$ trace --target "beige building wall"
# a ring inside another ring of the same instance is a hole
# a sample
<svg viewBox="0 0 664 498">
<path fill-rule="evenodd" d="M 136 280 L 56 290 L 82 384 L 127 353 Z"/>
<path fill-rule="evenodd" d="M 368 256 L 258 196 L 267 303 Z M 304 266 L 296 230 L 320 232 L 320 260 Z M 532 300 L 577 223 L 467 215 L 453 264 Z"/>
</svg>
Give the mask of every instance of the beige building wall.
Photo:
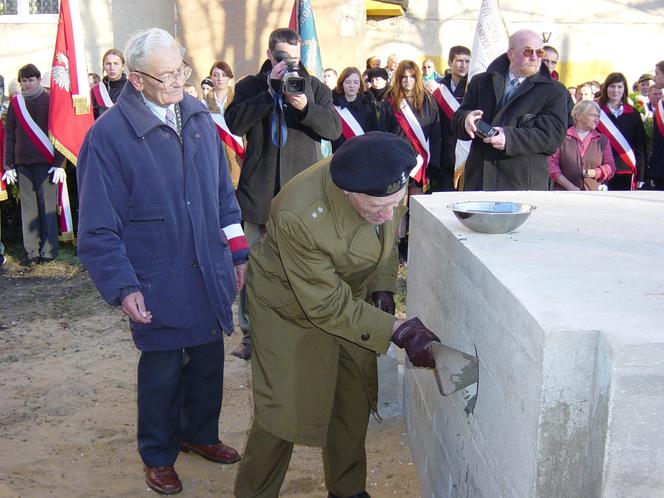
<svg viewBox="0 0 664 498">
<path fill-rule="evenodd" d="M 223 60 L 230 64 L 237 80 L 249 74 L 255 74 L 266 57 L 269 33 L 274 29 L 288 25 L 293 4 L 293 0 L 275 0 L 268 2 L 261 0 L 233 0 L 217 2 L 193 2 L 186 0 L 177 0 L 177 12 L 178 34 L 194 67 L 194 76 L 198 83 L 207 74 L 214 60 Z M 337 1 L 311 0 L 324 67 L 342 68 L 351 64 L 358 64 L 364 59 L 364 20 L 363 1 Z"/>
<path fill-rule="evenodd" d="M 517 0 L 500 0 L 500 6 L 509 33 L 526 28 L 542 33 L 550 33 L 549 43 L 557 48 L 561 54 L 559 69 L 562 81 L 569 86 L 592 79 L 602 80 L 610 71 L 622 71 L 632 84 L 643 72 L 654 72 L 654 64 L 664 58 L 664 17 L 664 1 L 634 2 L 603 0 L 580 2 L 576 0 L 532 0 L 528 2 Z M 411 0 L 406 17 L 367 22 L 365 46 L 366 52 L 377 53 L 385 63 L 387 55 L 394 52 L 401 58 L 410 58 L 418 62 L 432 57 L 441 72 L 447 67 L 446 61 L 450 46 L 459 45 L 472 46 L 480 0 Z"/>
<path fill-rule="evenodd" d="M 29 22 L 7 23 L 0 17 L 0 47 L 2 47 L 2 57 L 0 57 L 0 74 L 4 75 L 6 87 L 17 85 L 16 78 L 18 70 L 23 64 L 32 63 L 39 68 L 43 75 L 51 69 L 57 26 L 57 15 L 40 17 L 39 22 Z M 110 0 L 80 0 L 81 17 L 83 26 L 85 45 L 89 71 L 100 72 L 101 68 L 101 56 L 106 49 L 112 46 L 113 37 Z"/>
<path fill-rule="evenodd" d="M 159 26 L 175 34 L 187 49 L 187 58 L 193 62 L 195 82 L 200 82 L 215 60 L 225 60 L 232 66 L 237 79 L 256 72 L 265 57 L 268 35 L 273 28 L 288 25 L 293 0 L 150 0 L 80 0 L 89 70 L 101 73 L 101 55 L 110 47 L 122 48 L 129 35 L 137 29 Z M 642 73 L 652 71 L 655 62 L 664 59 L 664 51 L 658 53 L 657 48 L 664 46 L 664 1 L 627 3 L 610 0 L 597 0 L 592 2 L 533 0 L 525 4 L 519 0 L 502 0 L 503 15 L 509 32 L 524 28 L 551 33 L 549 42 L 561 51 L 560 73 L 564 82 L 569 85 L 592 79 L 603 79 L 609 71 L 623 71 L 631 83 Z M 433 58 L 441 73 L 445 68 L 448 49 L 457 44 L 472 46 L 480 0 L 410 0 L 407 16 L 366 21 L 363 0 L 311 0 L 314 12 L 324 66 L 340 70 L 352 64 L 362 68 L 368 55 L 379 54 L 384 64 L 389 53 L 421 62 L 425 58 Z M 57 23 L 57 15 L 50 22 L 30 23 L 0 23 L 0 44 L 3 48 L 0 71 L 8 84 L 14 78 L 18 69 L 24 63 L 33 62 L 44 72 L 50 67 Z"/>
</svg>

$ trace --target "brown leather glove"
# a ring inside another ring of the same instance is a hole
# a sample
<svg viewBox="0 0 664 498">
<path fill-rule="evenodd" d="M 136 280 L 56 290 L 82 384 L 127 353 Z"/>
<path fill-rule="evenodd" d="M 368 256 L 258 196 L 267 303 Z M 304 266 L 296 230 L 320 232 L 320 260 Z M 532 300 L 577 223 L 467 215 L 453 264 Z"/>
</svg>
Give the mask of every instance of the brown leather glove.
<svg viewBox="0 0 664 498">
<path fill-rule="evenodd" d="M 372 293 L 372 301 L 376 307 L 392 315 L 395 315 L 395 308 L 394 293 L 387 291 L 377 291 Z"/>
<path fill-rule="evenodd" d="M 440 342 L 440 340 L 433 332 L 426 328 L 418 318 L 413 318 L 405 321 L 392 335 L 391 341 L 401 348 L 405 349 L 409 359 L 414 366 L 419 367 L 435 368 L 436 365 L 431 346 L 431 342 L 435 341 Z"/>
</svg>

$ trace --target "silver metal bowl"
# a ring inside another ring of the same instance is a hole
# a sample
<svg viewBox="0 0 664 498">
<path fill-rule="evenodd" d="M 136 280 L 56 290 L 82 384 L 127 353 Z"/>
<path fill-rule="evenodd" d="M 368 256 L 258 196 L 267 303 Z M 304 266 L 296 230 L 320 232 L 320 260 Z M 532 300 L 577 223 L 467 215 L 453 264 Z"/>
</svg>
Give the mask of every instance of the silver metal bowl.
<svg viewBox="0 0 664 498">
<path fill-rule="evenodd" d="M 466 201 L 454 203 L 448 206 L 453 211 L 457 218 L 463 225 L 476 232 L 493 234 L 510 232 L 514 230 L 524 223 L 536 207 L 532 205 L 512 202 L 494 201 Z"/>
</svg>

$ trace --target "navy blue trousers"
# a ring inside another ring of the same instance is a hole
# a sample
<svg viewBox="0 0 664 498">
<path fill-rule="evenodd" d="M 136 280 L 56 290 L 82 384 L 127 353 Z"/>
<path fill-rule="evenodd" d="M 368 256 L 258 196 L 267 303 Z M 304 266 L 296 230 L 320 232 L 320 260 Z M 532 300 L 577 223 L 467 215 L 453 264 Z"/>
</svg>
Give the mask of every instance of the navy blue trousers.
<svg viewBox="0 0 664 498">
<path fill-rule="evenodd" d="M 138 365 L 138 448 L 145 465 L 149 467 L 170 466 L 174 464 L 179 451 L 179 441 L 184 440 L 194 444 L 215 444 L 219 442 L 218 429 L 223 387 L 223 340 L 188 348 L 166 351 L 142 351 Z"/>
</svg>

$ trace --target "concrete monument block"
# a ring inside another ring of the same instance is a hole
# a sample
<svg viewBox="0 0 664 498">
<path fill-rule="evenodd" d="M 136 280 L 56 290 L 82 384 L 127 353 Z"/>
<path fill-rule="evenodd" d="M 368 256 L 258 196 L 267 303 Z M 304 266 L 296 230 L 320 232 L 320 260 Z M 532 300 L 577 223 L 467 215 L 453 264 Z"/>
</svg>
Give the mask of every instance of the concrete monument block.
<svg viewBox="0 0 664 498">
<path fill-rule="evenodd" d="M 436 194 L 411 198 L 407 315 L 420 317 L 448 345 L 473 355 L 476 346 L 480 360 L 479 394 L 473 411 L 465 409 L 477 386 L 444 398 L 439 394 L 433 372 L 407 365 L 404 380 L 404 411 L 411 450 L 426 497 L 664 497 L 664 333 L 664 193 L 473 192 Z M 538 208 L 528 221 L 513 233 L 492 235 L 474 233 L 460 224 L 446 205 L 458 200 L 507 200 L 535 204 Z"/>
</svg>

